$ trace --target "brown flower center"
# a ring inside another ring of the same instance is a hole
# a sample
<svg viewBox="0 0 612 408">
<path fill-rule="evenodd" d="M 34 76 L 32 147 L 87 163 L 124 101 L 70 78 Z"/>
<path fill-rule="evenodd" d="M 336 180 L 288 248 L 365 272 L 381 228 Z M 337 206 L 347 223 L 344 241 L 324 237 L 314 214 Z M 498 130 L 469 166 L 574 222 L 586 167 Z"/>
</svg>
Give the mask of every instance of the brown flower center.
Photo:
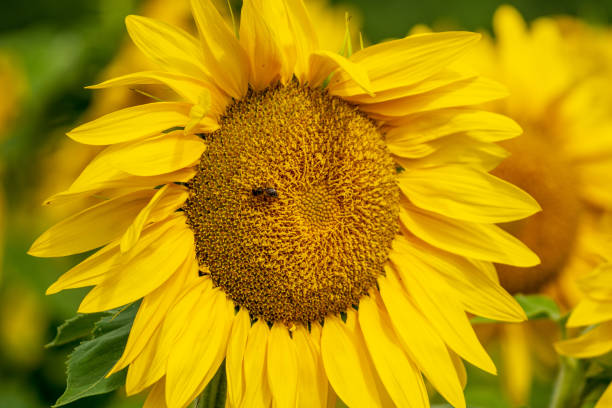
<svg viewBox="0 0 612 408">
<path fill-rule="evenodd" d="M 220 121 L 220 130 L 203 136 L 209 146 L 200 161 L 197 174 L 189 184 L 190 196 L 184 209 L 196 239 L 196 252 L 201 268 L 209 272 L 214 284 L 222 288 L 231 299 L 254 315 L 270 322 L 281 321 L 286 323 L 315 321 L 350 308 L 375 284 L 377 276 L 381 274 L 393 239 L 398 230 L 399 191 L 396 180 L 396 170 L 378 127 L 355 107 L 321 89 L 314 89 L 291 82 L 285 86 L 276 85 L 259 92 L 250 92 L 245 98 L 230 105 Z"/>
<path fill-rule="evenodd" d="M 497 265 L 501 284 L 511 293 L 534 293 L 539 291 L 559 274 L 565 265 L 573 249 L 581 206 L 577 190 L 578 186 L 577 176 L 570 163 L 566 162 L 557 148 L 544 137 L 540 137 L 537 129 L 503 144 L 513 154 L 501 164 L 493 173 L 525 190 L 539 202 L 543 211 L 526 219 L 507 224 L 504 227 L 538 254 L 541 259 L 541 264 L 531 268 L 518 268 L 505 265 Z"/>
</svg>

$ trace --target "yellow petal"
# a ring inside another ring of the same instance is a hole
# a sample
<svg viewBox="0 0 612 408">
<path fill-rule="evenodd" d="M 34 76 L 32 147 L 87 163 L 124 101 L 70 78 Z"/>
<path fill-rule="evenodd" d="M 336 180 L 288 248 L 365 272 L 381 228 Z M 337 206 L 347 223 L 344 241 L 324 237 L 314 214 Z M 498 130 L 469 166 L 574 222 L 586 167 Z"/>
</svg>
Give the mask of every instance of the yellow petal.
<svg viewBox="0 0 612 408">
<path fill-rule="evenodd" d="M 239 407 L 245 391 L 245 382 L 242 369 L 242 365 L 246 347 L 248 333 L 251 328 L 251 322 L 248 311 L 244 308 L 241 308 L 234 318 L 234 319 L 227 349 L 226 362 L 226 372 L 227 382 L 228 402 L 231 407 Z"/>
<path fill-rule="evenodd" d="M 321 353 L 320 352 L 320 346 L 322 327 L 318 322 L 311 322 L 311 325 L 310 330 L 308 334 L 311 341 L 311 344 L 316 348 L 317 352 Z"/>
<path fill-rule="evenodd" d="M 274 81 L 279 79 L 283 68 L 284 60 L 283 52 L 273 29 L 262 13 L 261 8 L 266 6 L 264 2 L 253 0 L 245 0 L 241 11 L 240 34 L 240 42 L 248 54 L 251 64 L 251 72 L 250 83 L 256 90 L 260 90 L 268 86 Z"/>
<path fill-rule="evenodd" d="M 406 169 L 419 169 L 432 168 L 440 166 L 459 164 L 464 167 L 469 167 L 474 168 L 480 171 L 489 172 L 495 168 L 506 158 L 511 154 L 497 143 L 482 142 L 474 139 L 465 134 L 455 134 L 442 139 L 436 140 L 412 147 L 408 146 L 394 146 L 400 149 L 396 154 L 395 160 Z M 413 159 L 403 159 L 406 152 L 411 153 L 415 151 L 418 152 L 423 151 L 427 156 L 420 155 Z"/>
<path fill-rule="evenodd" d="M 193 15 L 200 34 L 202 51 L 204 58 L 208 63 L 208 69 L 220 88 L 224 90 L 231 96 L 240 100 L 245 94 L 248 88 L 249 70 L 249 61 L 245 52 L 231 30 L 216 9 L 210 0 L 191 0 Z"/>
<path fill-rule="evenodd" d="M 268 30 L 270 30 L 271 40 L 262 41 L 272 47 L 271 41 L 278 45 L 277 46 L 280 53 L 280 82 L 285 83 L 293 78 L 296 61 L 297 52 L 294 40 L 294 34 L 291 30 L 286 1 L 282 0 L 249 0 L 249 6 L 258 12 Z M 256 55 L 251 55 L 251 63 L 255 65 L 262 62 Z M 243 39 L 241 34 L 241 42 L 246 45 L 247 39 Z M 251 18 L 252 16 L 248 14 L 242 18 Z M 260 29 L 259 35 L 266 35 Z M 247 50 L 252 47 L 248 46 Z M 247 20 L 246 24 L 250 24 Z M 241 26 L 245 23 L 241 22 Z"/>
<path fill-rule="evenodd" d="M 350 407 L 373 407 L 381 405 L 374 377 L 363 354 L 365 350 L 359 348 L 355 337 L 338 316 L 326 316 L 321 335 L 321 352 L 326 373 L 330 383 L 338 396 Z"/>
<path fill-rule="evenodd" d="M 152 388 L 147 397 L 144 403 L 143 408 L 166 408 L 167 406 L 165 400 L 165 379 L 162 379 L 155 384 Z"/>
<path fill-rule="evenodd" d="M 296 404 L 298 377 L 298 372 L 296 351 L 296 347 L 292 339 L 286 326 L 282 323 L 277 322 L 273 325 L 268 339 L 267 364 L 268 381 L 272 395 L 274 405 L 281 407 L 294 407 Z"/>
<path fill-rule="evenodd" d="M 194 168 L 185 168 L 169 173 L 153 176 L 144 177 L 131 175 L 120 170 L 111 165 L 107 158 L 113 151 L 110 147 L 101 152 L 90 162 L 73 183 L 68 190 L 53 196 L 46 201 L 45 205 L 53 204 L 68 201 L 72 198 L 84 198 L 92 195 L 98 192 L 113 190 L 114 191 L 151 189 L 160 185 L 175 182 L 185 182 L 190 180 L 195 174 Z"/>
<path fill-rule="evenodd" d="M 403 283 L 404 288 L 417 307 L 447 345 L 462 357 L 471 363 L 489 373 L 496 374 L 496 367 L 478 340 L 460 302 L 451 297 L 449 291 L 439 287 L 434 281 L 423 278 L 428 276 L 428 268 L 419 269 L 417 265 L 410 263 L 412 259 L 403 255 L 402 245 L 397 244 L 397 251 L 392 251 L 389 256 Z M 385 268 L 388 274 L 395 273 L 389 268 Z M 427 285 L 423 282 L 427 280 Z"/>
<path fill-rule="evenodd" d="M 60 206 L 69 203 L 73 204 L 76 207 L 88 205 L 84 203 L 98 202 L 97 203 L 115 198 L 133 192 L 140 190 L 146 190 L 147 187 L 121 187 L 117 188 L 100 189 L 96 192 L 89 191 L 71 192 L 67 190 L 57 193 L 52 196 L 47 198 L 42 204 L 44 206 Z M 127 177 L 132 177 L 124 173 L 116 171 Z"/>
<path fill-rule="evenodd" d="M 338 54 L 329 51 L 321 50 L 311 54 L 309 60 L 309 82 L 312 87 L 318 86 L 334 72 L 343 72 L 350 76 L 366 93 L 373 95 L 372 88 L 367 72 L 361 66 Z M 329 93 L 333 94 L 333 90 Z"/>
<path fill-rule="evenodd" d="M 392 154 L 401 158 L 412 159 L 418 159 L 429 156 L 436 152 L 435 147 L 428 143 L 415 144 L 401 143 L 397 143 L 393 141 L 388 141 L 387 146 Z M 411 166 L 407 165 L 403 166 L 406 169 L 410 169 L 413 167 L 422 168 L 426 168 L 429 166 L 420 166 L 421 161 L 412 160 L 408 160 Z"/>
<path fill-rule="evenodd" d="M 567 322 L 567 327 L 577 327 L 590 325 L 612 320 L 612 300 L 606 301 L 602 301 L 598 300 L 596 301 L 586 298 L 581 300 L 572 312 Z"/>
<path fill-rule="evenodd" d="M 140 210 L 144 207 L 155 191 L 151 190 L 143 190 L 99 203 L 68 218 L 53 226 L 40 236 L 32 245 L 28 252 L 31 255 L 41 257 L 56 257 L 70 255 L 83 252 L 100 247 L 121 236 L 132 222 Z"/>
<path fill-rule="evenodd" d="M 301 408 L 305 408 L 317 406 L 323 407 L 327 404 L 329 386 L 323 365 L 321 355 L 314 344 L 308 331 L 304 326 L 299 325 L 293 333 L 293 338 L 296 346 L 297 354 L 298 383 L 297 388 L 297 407 Z"/>
<path fill-rule="evenodd" d="M 127 30 L 135 45 L 149 58 L 165 70 L 172 71 L 198 78 L 207 78 L 209 75 L 197 40 L 180 28 L 149 18 L 141 16 L 131 15 L 125 18 Z"/>
<path fill-rule="evenodd" d="M 508 391 L 513 402 L 517 406 L 523 406 L 527 404 L 529 394 L 532 382 L 533 371 L 532 362 L 532 351 L 529 342 L 527 329 L 526 325 L 510 324 L 499 325 L 500 336 L 499 337 L 501 356 L 503 363 L 501 374 L 503 383 Z"/>
<path fill-rule="evenodd" d="M 352 96 L 340 96 L 346 100 L 358 104 L 369 104 L 383 102 L 413 96 L 430 92 L 436 89 L 444 87 L 460 81 L 476 78 L 478 75 L 471 72 L 458 72 L 448 69 L 443 70 L 420 82 L 406 86 L 397 87 L 375 93 L 351 95 Z"/>
<path fill-rule="evenodd" d="M 479 223 L 493 223 L 508 222 L 527 217 L 542 209 L 533 198 L 519 188 L 492 175 L 469 167 L 457 165 L 448 165 L 434 168 L 420 169 L 411 169 L 403 172 L 398 178 L 400 188 L 403 193 L 412 203 L 421 208 L 456 219 Z"/>
<path fill-rule="evenodd" d="M 608 210 L 612 210 L 612 191 L 609 187 L 612 183 L 612 172 L 610 169 L 612 166 L 606 161 L 599 162 L 589 159 L 579 164 L 575 162 L 576 170 L 579 171 L 581 178 L 589 181 L 581 190 L 581 197 L 587 202 L 595 206 L 601 207 Z"/>
<path fill-rule="evenodd" d="M 142 176 L 152 176 L 172 172 L 192 165 L 199 159 L 206 148 L 204 141 L 199 137 L 192 135 L 186 135 L 179 130 L 134 143 L 116 145 L 109 148 L 106 157 L 110 164 L 120 170 L 133 175 Z"/>
<path fill-rule="evenodd" d="M 170 185 L 167 184 L 157 191 L 148 203 L 138 214 L 134 219 L 121 239 L 120 244 L 120 248 L 122 253 L 126 252 L 133 247 L 140 236 L 143 228 L 149 217 L 152 210 L 164 196 Z"/>
<path fill-rule="evenodd" d="M 464 390 L 467 384 L 467 372 L 464 365 L 463 361 L 456 353 L 449 349 L 448 351 L 454 366 L 461 385 Z"/>
<path fill-rule="evenodd" d="M 496 270 L 495 265 L 490 262 L 473 259 L 468 259 L 469 263 L 471 264 L 479 270 L 491 281 L 498 284 L 500 283 L 499 277 Z"/>
<path fill-rule="evenodd" d="M 163 220 L 168 217 L 176 210 L 183 205 L 188 198 L 189 194 L 187 190 L 183 187 L 175 184 L 167 184 L 158 191 L 145 207 L 141 210 L 123 236 L 120 242 L 120 247 L 122 254 L 128 251 L 135 245 L 139 238 L 144 227 L 148 224 Z"/>
<path fill-rule="evenodd" d="M 268 340 L 270 332 L 266 323 L 262 319 L 254 323 L 249 332 L 245 351 L 243 365 L 245 385 L 245 392 L 241 407 L 269 407 L 271 403 L 271 395 L 268 383 L 266 369 L 266 353 Z"/>
<path fill-rule="evenodd" d="M 209 133 L 211 129 L 213 130 L 218 128 L 217 122 L 209 116 L 211 113 L 211 109 L 213 105 L 211 93 L 205 88 L 198 97 L 197 103 L 191 107 L 189 114 L 190 119 L 183 130 L 185 136 L 193 135 L 196 133 Z M 215 125 L 211 128 L 211 124 Z"/>
<path fill-rule="evenodd" d="M 385 42 L 361 50 L 352 55 L 351 60 L 363 66 L 367 71 L 373 86 L 373 91 L 377 92 L 417 83 L 443 69 L 452 61 L 456 59 L 480 38 L 479 34 L 464 32 L 447 32 L 413 35 L 402 39 Z M 340 96 L 347 96 L 364 93 L 356 83 L 349 77 L 341 73 L 330 82 L 330 90 Z"/>
<path fill-rule="evenodd" d="M 120 86 L 147 84 L 163 84 L 167 86 L 187 101 L 193 104 L 197 103 L 198 97 L 203 90 L 210 90 L 215 86 L 198 78 L 178 73 L 161 71 L 143 71 L 125 75 L 111 79 L 95 85 L 86 87 L 89 89 L 101 89 Z M 216 96 L 222 99 L 221 93 L 217 91 Z"/>
<path fill-rule="evenodd" d="M 488 224 L 480 224 L 454 220 L 446 217 L 415 208 L 401 208 L 400 213 L 400 221 L 408 230 L 423 240 L 434 246 L 450 252 L 472 258 L 517 266 L 525 267 L 537 265 L 540 261 L 536 254 L 514 237 L 497 226 Z"/>
<path fill-rule="evenodd" d="M 400 346 L 399 340 L 391 327 L 391 323 L 384 306 L 377 304 L 374 295 L 360 298 L 358 315 L 365 341 L 377 371 L 386 389 L 389 393 L 395 405 L 399 407 L 409 407 L 414 408 L 429 407 L 428 396 L 420 373 L 414 364 L 407 356 Z"/>
<path fill-rule="evenodd" d="M 178 217 L 176 222 L 167 222 L 151 227 L 148 238 L 140 240 L 129 253 L 124 255 L 121 263 L 116 266 L 115 272 L 89 292 L 80 305 L 79 312 L 89 313 L 107 310 L 130 303 L 152 292 L 174 274 L 189 256 L 193 256 L 194 246 L 193 232 L 185 225 L 183 217 Z"/>
<path fill-rule="evenodd" d="M 157 135 L 168 129 L 175 127 L 183 127 L 189 119 L 189 111 L 192 104 L 177 102 L 156 102 L 148 104 L 139 105 L 123 109 L 110 113 L 92 121 L 79 126 L 66 134 L 71 138 L 80 143 L 92 145 L 107 145 L 138 140 Z"/>
<path fill-rule="evenodd" d="M 220 289 L 211 289 L 202 293 L 200 300 L 196 306 L 196 313 L 191 317 L 189 327 L 174 345 L 168 361 L 166 380 L 166 402 L 169 408 L 177 408 L 184 407 L 195 398 L 206 386 L 216 373 L 223 360 L 234 314 L 233 304 Z"/>
<path fill-rule="evenodd" d="M 143 350 L 129 366 L 126 381 L 126 394 L 132 395 L 140 392 L 163 377 L 166 373 L 168 358 L 175 344 L 185 331 L 189 329 L 192 316 L 197 313 L 194 309 L 201 297 L 203 291 L 211 287 L 212 283 L 208 277 L 200 277 L 177 297 L 176 301 L 165 317 L 161 327 L 157 328 Z"/>
<path fill-rule="evenodd" d="M 523 310 L 513 297 L 509 295 L 486 269 L 491 269 L 492 273 L 496 274 L 494 267 L 489 263 L 476 263 L 461 257 L 431 247 L 414 239 L 401 244 L 405 237 L 395 237 L 394 249 L 401 245 L 401 255 L 419 270 L 426 271 L 426 275 L 435 280 L 435 284 L 444 286 L 451 291 L 453 297 L 462 303 L 466 310 L 474 314 L 496 320 L 517 322 L 526 320 L 526 316 Z"/>
<path fill-rule="evenodd" d="M 96 285 L 102 282 L 112 270 L 112 267 L 116 264 L 120 254 L 119 249 L 118 242 L 116 241 L 109 244 L 92 255 L 65 273 L 47 289 L 46 294 L 50 295 L 66 289 L 83 287 Z"/>
<path fill-rule="evenodd" d="M 522 128 L 514 121 L 506 116 L 491 112 L 466 108 L 450 108 L 431 112 L 427 112 L 407 117 L 394 121 L 386 133 L 386 141 L 399 146 L 418 145 L 446 136 L 463 132 L 473 138 L 486 142 L 495 142 L 508 139 L 522 134 Z"/>
<path fill-rule="evenodd" d="M 174 275 L 158 288 L 144 297 L 131 328 L 127 343 L 125 347 L 122 355 L 113 368 L 107 375 L 108 376 L 121 370 L 135 359 L 142 351 L 153 336 L 154 332 L 160 327 L 163 320 L 171 306 L 175 303 L 175 300 L 184 289 L 187 282 L 191 281 L 190 277 L 194 278 L 198 276 L 198 269 L 194 254 L 193 258 L 187 259 Z"/>
<path fill-rule="evenodd" d="M 453 406 L 459 408 L 465 408 L 465 401 L 462 388 L 445 344 L 431 325 L 419 312 L 412 303 L 405 295 L 397 283 L 381 276 L 378 280 L 383 301 L 389 313 L 390 319 L 404 349 L 442 396 Z"/>
<path fill-rule="evenodd" d="M 579 358 L 589 358 L 606 354 L 612 350 L 612 322 L 606 322 L 592 329 L 579 337 L 558 342 L 554 346 L 558 353 Z"/>
<path fill-rule="evenodd" d="M 501 41 L 505 43 L 523 39 L 527 34 L 527 26 L 521 15 L 516 8 L 508 5 L 505 5 L 498 8 L 494 14 L 493 23 L 496 33 L 500 38 Z"/>
<path fill-rule="evenodd" d="M 595 299 L 604 302 L 612 300 L 612 263 L 604 263 L 596 267 L 594 271 L 590 273 L 586 276 L 582 277 L 578 283 L 580 290 L 587 294 L 590 299 Z"/>
<path fill-rule="evenodd" d="M 154 332 L 142 351 L 128 367 L 126 379 L 126 393 L 128 396 L 136 394 L 153 384 L 159 381 L 165 375 L 167 359 L 169 352 L 168 346 L 162 342 L 162 331 L 158 327 Z"/>
<path fill-rule="evenodd" d="M 370 113 L 372 118 L 388 120 L 399 117 L 441 109 L 476 105 L 506 97 L 508 93 L 506 88 L 494 81 L 480 77 L 475 79 L 469 79 L 458 81 L 423 94 L 401 98 L 384 102 L 360 105 L 362 110 Z"/>
<path fill-rule="evenodd" d="M 349 331 L 349 333 L 355 341 L 356 348 L 364 351 L 360 355 L 367 372 L 371 373 L 373 379 L 380 399 L 380 406 L 387 407 L 394 406 L 393 402 L 376 371 L 375 367 L 370 355 L 368 354 L 361 326 L 360 326 L 356 310 L 351 308 L 346 311 L 346 327 Z"/>
<path fill-rule="evenodd" d="M 310 54 L 319 48 L 317 34 L 312 21 L 308 13 L 303 0 L 288 0 L 284 2 L 286 8 L 289 24 L 293 39 L 293 44 L 295 55 L 295 64 L 293 68 L 295 75 L 301 83 L 306 82 L 309 68 L 309 60 Z"/>
</svg>

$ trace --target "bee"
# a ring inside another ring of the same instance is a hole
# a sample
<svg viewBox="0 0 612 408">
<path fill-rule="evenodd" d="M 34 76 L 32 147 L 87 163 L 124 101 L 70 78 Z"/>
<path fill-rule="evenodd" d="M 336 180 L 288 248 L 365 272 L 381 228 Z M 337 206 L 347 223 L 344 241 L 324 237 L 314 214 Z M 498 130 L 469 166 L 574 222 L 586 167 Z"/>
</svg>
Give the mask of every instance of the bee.
<svg viewBox="0 0 612 408">
<path fill-rule="evenodd" d="M 272 198 L 276 198 L 278 197 L 278 193 L 275 188 L 271 187 L 267 187 L 264 192 L 267 196 Z"/>
<path fill-rule="evenodd" d="M 277 190 L 273 187 L 256 187 L 251 190 L 253 196 L 255 197 L 262 196 L 270 198 L 278 198 L 278 194 Z"/>
</svg>

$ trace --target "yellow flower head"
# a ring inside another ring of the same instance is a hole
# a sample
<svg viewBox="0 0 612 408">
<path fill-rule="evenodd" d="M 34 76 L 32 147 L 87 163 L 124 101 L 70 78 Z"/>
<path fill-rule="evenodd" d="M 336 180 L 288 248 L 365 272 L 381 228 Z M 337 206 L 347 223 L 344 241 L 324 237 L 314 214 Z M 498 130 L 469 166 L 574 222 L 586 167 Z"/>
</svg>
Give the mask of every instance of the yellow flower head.
<svg viewBox="0 0 612 408">
<path fill-rule="evenodd" d="M 48 199 L 48 206 L 85 197 L 97 197 L 100 203 L 71 216 L 45 232 L 31 247 L 30 254 L 51 258 L 102 248 L 59 278 L 47 292 L 94 285 L 78 310 L 85 313 L 108 310 L 142 299 L 124 353 L 111 372 L 129 366 L 125 388 L 130 395 L 153 386 L 145 406 L 185 407 L 204 389 L 225 359 L 228 406 L 325 406 L 337 394 L 348 406 L 429 406 L 422 373 L 454 407 L 464 407 L 465 372 L 461 358 L 489 372 L 496 369 L 474 334 L 465 312 L 500 320 L 521 321 L 525 315 L 516 302 L 500 287 L 492 262 L 531 267 L 539 258 L 495 223 L 520 219 L 540 210 L 535 201 L 523 191 L 488 173 L 506 154 L 494 143 L 517 136 L 522 130 L 509 118 L 470 107 L 507 95 L 498 83 L 447 67 L 480 38 L 477 34 L 462 32 L 416 35 L 351 52 L 344 46 L 344 55 L 323 50 L 302 0 L 244 1 L 237 35 L 208 0 L 193 0 L 191 4 L 200 38 L 150 18 L 130 16 L 125 20 L 134 44 L 160 68 L 109 80 L 93 88 L 155 83 L 165 85 L 178 95 L 178 102 L 155 102 L 123 109 L 77 127 L 68 136 L 81 143 L 108 146 L 93 159 L 69 189 Z"/>
<path fill-rule="evenodd" d="M 527 219 L 507 224 L 503 227 L 523 241 L 541 257 L 542 263 L 531 268 L 517 268 L 507 265 L 497 265 L 501 283 L 510 293 L 543 293 L 553 296 L 563 309 L 569 309 L 580 296 L 574 281 L 575 277 L 591 270 L 598 258 L 595 252 L 600 216 L 612 210 L 612 197 L 609 189 L 612 166 L 612 107 L 610 50 L 603 46 L 610 37 L 609 32 L 589 27 L 572 18 L 539 18 L 527 25 L 518 12 L 510 6 L 502 6 L 496 11 L 493 21 L 495 40 L 487 36 L 461 61 L 460 66 L 475 68 L 509 87 L 510 97 L 489 104 L 494 111 L 515 118 L 524 130 L 524 136 L 501 143 L 512 154 L 496 168 L 492 173 L 518 185 L 536 198 L 544 211 Z M 514 402 L 519 406 L 525 403 L 531 383 L 531 366 L 534 359 L 542 366 L 557 364 L 557 358 L 550 344 L 557 335 L 557 325 L 550 322 L 532 322 L 523 326 L 500 325 L 496 334 L 502 346 L 504 379 Z"/>
<path fill-rule="evenodd" d="M 506 229 L 522 240 L 540 256 L 542 263 L 534 268 L 520 269 L 503 266 L 498 269 L 502 285 L 512 293 L 550 293 L 566 308 L 576 302 L 578 294 L 572 283 L 575 276 L 587 271 L 594 266 L 591 261 L 594 256 L 588 246 L 600 213 L 612 211 L 612 197 L 610 187 L 612 171 L 612 111 L 611 52 L 602 43 L 609 44 L 610 33 L 590 27 L 569 18 L 538 18 L 528 27 L 518 12 L 510 6 L 501 6 L 494 15 L 495 42 L 487 37 L 464 62 L 506 85 L 510 92 L 510 97 L 492 104 L 492 108 L 517 120 L 524 130 L 523 136 L 501 144 L 512 154 L 493 173 L 516 184 L 535 197 L 543 208 L 542 212 L 529 219 L 506 225 Z"/>
</svg>

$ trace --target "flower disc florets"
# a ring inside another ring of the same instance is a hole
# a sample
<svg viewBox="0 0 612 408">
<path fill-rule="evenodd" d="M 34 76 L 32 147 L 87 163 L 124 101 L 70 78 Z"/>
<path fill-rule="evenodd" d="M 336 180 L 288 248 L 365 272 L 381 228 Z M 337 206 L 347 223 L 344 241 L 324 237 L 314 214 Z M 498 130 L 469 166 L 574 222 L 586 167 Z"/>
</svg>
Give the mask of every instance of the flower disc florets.
<svg viewBox="0 0 612 408">
<path fill-rule="evenodd" d="M 328 314 L 343 312 L 360 301 L 382 273 L 392 241 L 398 230 L 399 192 L 396 179 L 396 168 L 378 127 L 354 106 L 321 90 L 291 82 L 286 85 L 275 85 L 258 92 L 250 91 L 245 98 L 230 105 L 220 121 L 220 129 L 204 136 L 208 146 L 201 158 L 197 174 L 189 184 L 190 197 L 184 208 L 196 239 L 196 253 L 201 267 L 228 296 L 251 313 L 268 321 L 301 322 L 320 320 Z"/>
</svg>

